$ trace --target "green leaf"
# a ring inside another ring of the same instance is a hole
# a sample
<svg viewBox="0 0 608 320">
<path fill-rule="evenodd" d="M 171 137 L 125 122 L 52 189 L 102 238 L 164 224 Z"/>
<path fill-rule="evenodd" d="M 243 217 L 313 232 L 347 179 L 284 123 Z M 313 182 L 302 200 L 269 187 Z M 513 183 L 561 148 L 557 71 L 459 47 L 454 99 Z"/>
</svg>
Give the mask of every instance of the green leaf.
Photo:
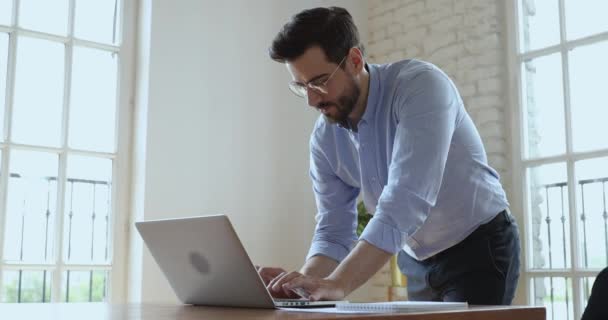
<svg viewBox="0 0 608 320">
<path fill-rule="evenodd" d="M 372 217 L 367 211 L 363 202 L 362 201 L 357 204 L 358 219 L 357 232 L 357 236 L 360 236 L 364 229 L 367 224 L 371 218 Z"/>
</svg>

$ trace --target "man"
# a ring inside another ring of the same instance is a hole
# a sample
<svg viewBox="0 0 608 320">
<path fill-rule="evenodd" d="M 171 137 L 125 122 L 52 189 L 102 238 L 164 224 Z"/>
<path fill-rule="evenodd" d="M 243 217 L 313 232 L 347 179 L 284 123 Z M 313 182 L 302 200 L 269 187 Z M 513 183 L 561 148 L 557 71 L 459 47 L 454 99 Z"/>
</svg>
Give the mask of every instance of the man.
<svg viewBox="0 0 608 320">
<path fill-rule="evenodd" d="M 342 299 L 369 279 L 395 254 L 399 253 L 399 266 L 408 279 L 408 293 L 411 300 L 466 301 L 472 304 L 511 304 L 519 274 L 519 242 L 517 226 L 508 211 L 508 203 L 496 172 L 488 166 L 482 142 L 453 83 L 443 72 L 431 64 L 414 60 L 407 60 L 384 65 L 366 64 L 357 29 L 349 13 L 344 8 L 332 7 L 306 10 L 294 16 L 276 36 L 269 51 L 271 59 L 285 64 L 293 79 L 289 86 L 296 95 L 307 99 L 309 105 L 322 113 L 316 124 L 310 140 L 310 174 L 318 208 L 317 225 L 306 262 L 299 271 L 287 272 L 280 268 L 260 268 L 259 273 L 275 297 L 297 297 L 293 290 L 304 290 L 311 300 Z M 375 214 L 358 240 L 355 232 L 357 223 L 356 202 L 361 191 L 366 208 Z"/>
</svg>

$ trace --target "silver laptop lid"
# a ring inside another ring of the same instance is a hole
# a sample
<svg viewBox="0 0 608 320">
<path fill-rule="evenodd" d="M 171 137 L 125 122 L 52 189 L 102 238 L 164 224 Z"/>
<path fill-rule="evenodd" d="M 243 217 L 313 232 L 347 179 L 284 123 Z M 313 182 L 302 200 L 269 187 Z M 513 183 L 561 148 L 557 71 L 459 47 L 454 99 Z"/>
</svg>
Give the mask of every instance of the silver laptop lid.
<svg viewBox="0 0 608 320">
<path fill-rule="evenodd" d="M 229 221 L 225 215 L 197 217 L 139 222 L 135 224 L 155 260 L 166 277 L 177 296 L 184 304 L 263 308 L 275 308 L 274 303 Z"/>
</svg>

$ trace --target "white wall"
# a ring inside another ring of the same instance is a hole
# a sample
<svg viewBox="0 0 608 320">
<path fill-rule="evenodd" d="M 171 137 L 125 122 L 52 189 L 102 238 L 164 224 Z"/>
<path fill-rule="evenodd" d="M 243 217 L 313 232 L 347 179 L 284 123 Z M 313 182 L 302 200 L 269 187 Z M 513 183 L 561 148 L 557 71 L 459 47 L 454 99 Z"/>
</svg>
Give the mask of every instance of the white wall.
<svg viewBox="0 0 608 320">
<path fill-rule="evenodd" d="M 134 195 L 132 208 L 134 220 L 152 219 L 219 213 L 228 214 L 254 263 L 296 269 L 300 267 L 309 246 L 314 224 L 315 205 L 308 176 L 308 138 L 317 114 L 306 106 L 305 101 L 292 95 L 286 85 L 289 78 L 284 66 L 270 60 L 267 55 L 267 48 L 275 34 L 290 16 L 307 7 L 337 5 L 346 7 L 353 15 L 364 40 L 367 33 L 367 1 L 290 1 L 276 0 L 256 1 L 142 0 L 140 16 L 140 45 L 138 57 L 147 63 L 139 63 L 139 73 L 136 119 L 147 119 L 136 124 L 134 141 L 138 162 L 134 164 Z M 176 301 L 174 295 L 137 235 L 132 234 L 129 295 L 132 301 Z"/>
</svg>

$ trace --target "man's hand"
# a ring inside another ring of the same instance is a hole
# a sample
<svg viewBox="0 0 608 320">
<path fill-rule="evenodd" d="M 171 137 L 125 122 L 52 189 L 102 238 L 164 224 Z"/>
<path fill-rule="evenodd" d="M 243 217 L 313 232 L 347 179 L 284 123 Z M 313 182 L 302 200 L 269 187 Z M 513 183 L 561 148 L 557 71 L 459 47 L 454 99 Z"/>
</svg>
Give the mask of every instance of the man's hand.
<svg viewBox="0 0 608 320">
<path fill-rule="evenodd" d="M 267 285 L 276 277 L 280 274 L 285 272 L 285 270 L 281 268 L 275 267 L 261 267 L 256 265 L 255 267 L 258 273 L 262 279 L 265 285 Z"/>
<path fill-rule="evenodd" d="M 390 258 L 392 254 L 384 251 L 362 240 L 357 243 L 355 247 L 340 264 L 329 258 L 320 256 L 315 256 L 308 260 L 301 272 L 287 272 L 280 268 L 257 268 L 265 283 L 267 279 L 271 279 L 266 285 L 273 298 L 296 298 L 303 295 L 296 295 L 292 290 L 299 288 L 308 293 L 310 300 L 341 300 L 372 277 Z"/>
<path fill-rule="evenodd" d="M 300 296 L 296 294 L 291 290 L 280 290 L 274 291 L 272 288 L 278 280 L 284 278 L 282 277 L 288 273 L 284 269 L 276 267 L 265 267 L 255 266 L 258 273 L 262 279 L 268 290 L 274 298 L 282 298 L 293 299 L 300 298 Z"/>
<path fill-rule="evenodd" d="M 284 290 L 288 290 L 299 287 L 310 294 L 310 300 L 341 300 L 372 277 L 390 258 L 392 254 L 384 251 L 362 240 L 357 243 L 355 247 L 339 265 L 335 269 L 332 273 L 326 276 L 305 275 L 299 274 L 290 276 L 280 282 Z"/>
<path fill-rule="evenodd" d="M 295 271 L 289 273 L 284 271 L 279 274 L 267 284 L 267 288 L 273 297 L 278 298 L 304 298 L 312 301 L 325 300 L 339 300 L 343 299 L 345 295 L 344 291 L 339 285 L 337 281 L 311 276 L 304 275 Z M 272 271 L 278 271 L 278 267 Z"/>
<path fill-rule="evenodd" d="M 342 300 L 345 296 L 345 291 L 341 284 L 338 281 L 329 279 L 303 275 L 297 272 L 292 272 L 283 276 L 274 283 L 272 289 L 274 290 L 291 291 L 300 288 L 308 295 L 306 298 L 311 301 L 328 300 Z"/>
</svg>

